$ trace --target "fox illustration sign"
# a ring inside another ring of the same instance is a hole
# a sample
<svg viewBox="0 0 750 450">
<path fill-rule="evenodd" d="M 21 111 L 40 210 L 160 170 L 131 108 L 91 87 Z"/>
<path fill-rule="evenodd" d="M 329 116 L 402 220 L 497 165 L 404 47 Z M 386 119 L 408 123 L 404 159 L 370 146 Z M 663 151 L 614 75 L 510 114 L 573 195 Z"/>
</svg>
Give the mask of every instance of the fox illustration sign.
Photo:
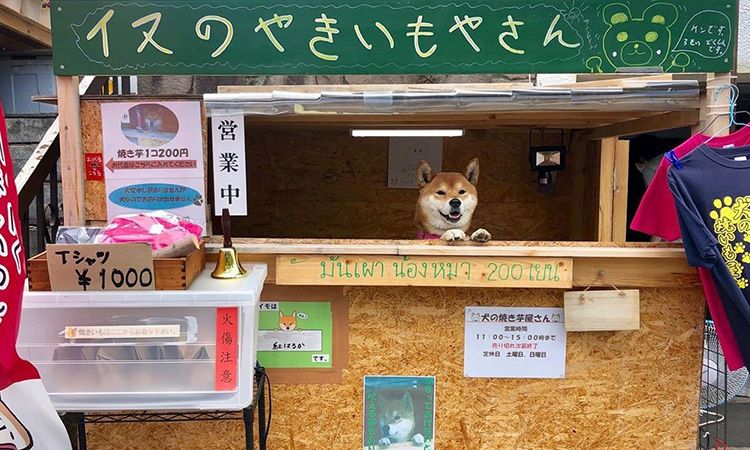
<svg viewBox="0 0 750 450">
<path fill-rule="evenodd" d="M 232 1 L 210 2 L 191 0 L 125 1 L 97 0 L 57 0 L 52 3 L 53 49 L 56 75 L 104 74 L 279 74 L 529 73 L 604 73 L 643 70 L 670 72 L 726 72 L 733 69 L 737 17 L 737 0 L 702 1 L 600 0 L 559 1 L 493 0 L 465 3 L 413 0 L 374 0 L 370 2 L 304 0 L 289 3 Z"/>
</svg>

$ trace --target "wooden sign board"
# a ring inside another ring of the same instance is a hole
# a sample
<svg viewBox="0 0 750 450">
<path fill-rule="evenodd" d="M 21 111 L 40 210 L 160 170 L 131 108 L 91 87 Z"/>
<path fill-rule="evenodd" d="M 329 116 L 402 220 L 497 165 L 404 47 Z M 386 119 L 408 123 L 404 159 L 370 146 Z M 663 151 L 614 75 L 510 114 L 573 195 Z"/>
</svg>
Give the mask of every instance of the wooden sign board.
<svg viewBox="0 0 750 450">
<path fill-rule="evenodd" d="M 506 258 L 484 257 L 418 256 L 315 255 L 282 255 L 277 257 L 276 282 L 280 285 L 348 285 L 371 286 L 437 286 L 503 288 L 572 288 L 572 258 L 540 258 L 528 257 Z"/>
<path fill-rule="evenodd" d="M 376 0 L 365 2 L 346 0 L 293 2 L 225 0 L 211 2 L 194 0 L 161 0 L 157 2 L 86 0 L 56 0 L 51 9 L 54 70 L 57 75 L 81 75 L 192 74 L 196 75 L 301 74 L 572 73 L 609 73 L 647 70 L 669 72 L 729 72 L 733 68 L 737 23 L 737 0 L 659 0 L 630 0 L 622 3 L 609 0 L 578 0 L 574 2 L 529 0 L 480 0 L 468 3 L 427 0 Z"/>
<path fill-rule="evenodd" d="M 598 290 L 594 291 L 573 291 L 564 293 L 565 315 L 565 326 L 567 331 L 604 331 L 635 330 L 640 329 L 639 290 Z"/>
<path fill-rule="evenodd" d="M 47 246 L 47 263 L 52 291 L 94 291 L 117 290 L 153 290 L 155 285 L 154 280 L 153 258 L 150 245 L 143 243 L 131 244 L 51 244 Z"/>
</svg>

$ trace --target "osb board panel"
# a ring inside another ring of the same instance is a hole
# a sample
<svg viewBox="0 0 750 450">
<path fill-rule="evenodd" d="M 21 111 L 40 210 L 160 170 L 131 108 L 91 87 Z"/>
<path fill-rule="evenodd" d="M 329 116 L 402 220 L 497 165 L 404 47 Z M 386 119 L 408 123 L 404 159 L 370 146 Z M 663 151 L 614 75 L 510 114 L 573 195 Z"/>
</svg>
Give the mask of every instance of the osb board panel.
<svg viewBox="0 0 750 450">
<path fill-rule="evenodd" d="M 110 100 L 94 99 L 81 99 L 80 106 L 82 145 L 84 153 L 103 153 L 102 130 L 101 103 L 108 101 L 142 102 L 155 101 L 196 101 L 197 99 L 164 98 L 124 97 L 114 97 Z M 88 221 L 107 221 L 105 181 L 84 181 L 85 215 Z M 205 167 L 206 172 L 209 164 L 205 162 L 207 153 L 206 140 L 206 121 L 205 110 L 201 106 L 201 119 L 203 123 L 203 148 Z"/>
<path fill-rule="evenodd" d="M 351 138 L 349 128 L 323 129 L 296 128 L 292 129 L 254 127 L 251 120 L 246 120 L 248 174 L 249 214 L 246 218 L 233 217 L 233 231 L 236 236 L 259 237 L 361 238 L 374 239 L 411 239 L 415 236 L 414 212 L 418 191 L 414 189 L 397 189 L 387 188 L 389 138 Z M 464 138 L 444 138 L 443 170 L 461 172 L 472 157 L 480 157 L 479 202 L 472 228 L 484 227 L 492 233 L 494 239 L 567 240 L 569 235 L 569 213 L 571 178 L 567 172 L 560 172 L 554 195 L 537 193 L 537 180 L 528 163 L 529 141 L 527 129 L 520 128 L 518 133 L 469 130 Z"/>
<path fill-rule="evenodd" d="M 349 288 L 346 292 L 350 300 L 350 339 L 349 366 L 340 385 L 274 386 L 273 391 L 273 421 L 268 448 L 284 450 L 351 450 L 362 447 L 362 376 L 370 374 L 433 375 L 437 378 L 436 432 L 438 449 L 455 450 L 553 449 L 558 450 L 602 449 L 695 449 L 703 323 L 703 301 L 699 290 L 642 290 L 640 330 L 621 332 L 572 333 L 568 334 L 566 379 L 556 380 L 467 379 L 463 377 L 463 339 L 464 307 L 471 305 L 560 307 L 563 302 L 562 290 L 487 290 L 440 288 Z M 244 449 L 242 422 L 205 422 L 201 423 L 88 425 L 90 448 L 147 449 Z"/>
</svg>

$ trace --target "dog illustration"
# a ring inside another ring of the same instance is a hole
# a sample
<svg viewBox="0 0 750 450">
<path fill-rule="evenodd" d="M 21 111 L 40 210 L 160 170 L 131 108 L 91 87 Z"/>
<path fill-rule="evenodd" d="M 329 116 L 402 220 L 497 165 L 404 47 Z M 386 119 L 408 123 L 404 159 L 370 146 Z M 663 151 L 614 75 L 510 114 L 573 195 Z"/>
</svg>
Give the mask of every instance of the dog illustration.
<svg viewBox="0 0 750 450">
<path fill-rule="evenodd" d="M 479 174 L 479 158 L 474 158 L 467 166 L 464 174 L 452 172 L 442 172 L 434 175 L 428 161 L 421 161 L 417 169 L 417 180 L 420 191 L 417 202 L 415 219 L 419 232 L 418 237 L 426 239 L 440 239 L 448 241 L 464 240 L 471 224 L 472 216 L 478 203 L 478 198 L 476 186 Z M 478 229 L 469 237 L 474 242 L 488 242 L 491 238 L 490 233 L 483 229 Z"/>
<path fill-rule="evenodd" d="M 6 405 L 0 400 L 0 450 L 24 450 L 31 449 L 33 445 L 32 437 L 27 429 Z"/>
<path fill-rule="evenodd" d="M 392 398 L 379 394 L 377 403 L 378 419 L 379 428 L 381 432 L 381 437 L 378 442 L 380 446 L 389 446 L 392 444 L 409 442 L 419 446 L 423 445 L 425 440 L 422 434 L 416 432 L 416 427 L 415 410 L 411 394 L 406 390 L 401 397 Z"/>
<path fill-rule="evenodd" d="M 283 311 L 280 311 L 279 324 L 279 329 L 283 331 L 294 331 L 297 327 L 297 312 L 295 311 L 290 315 L 284 315 Z"/>
</svg>

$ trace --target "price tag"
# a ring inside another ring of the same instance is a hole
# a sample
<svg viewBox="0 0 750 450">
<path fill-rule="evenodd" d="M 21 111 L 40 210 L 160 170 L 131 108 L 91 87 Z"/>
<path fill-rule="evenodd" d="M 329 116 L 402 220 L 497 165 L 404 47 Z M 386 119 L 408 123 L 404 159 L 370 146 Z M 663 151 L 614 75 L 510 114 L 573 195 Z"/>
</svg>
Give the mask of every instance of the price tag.
<svg viewBox="0 0 750 450">
<path fill-rule="evenodd" d="M 143 243 L 131 244 L 51 244 L 47 246 L 47 263 L 52 291 L 94 291 L 117 290 L 154 290 L 154 280 L 153 259 L 150 245 Z"/>
</svg>

